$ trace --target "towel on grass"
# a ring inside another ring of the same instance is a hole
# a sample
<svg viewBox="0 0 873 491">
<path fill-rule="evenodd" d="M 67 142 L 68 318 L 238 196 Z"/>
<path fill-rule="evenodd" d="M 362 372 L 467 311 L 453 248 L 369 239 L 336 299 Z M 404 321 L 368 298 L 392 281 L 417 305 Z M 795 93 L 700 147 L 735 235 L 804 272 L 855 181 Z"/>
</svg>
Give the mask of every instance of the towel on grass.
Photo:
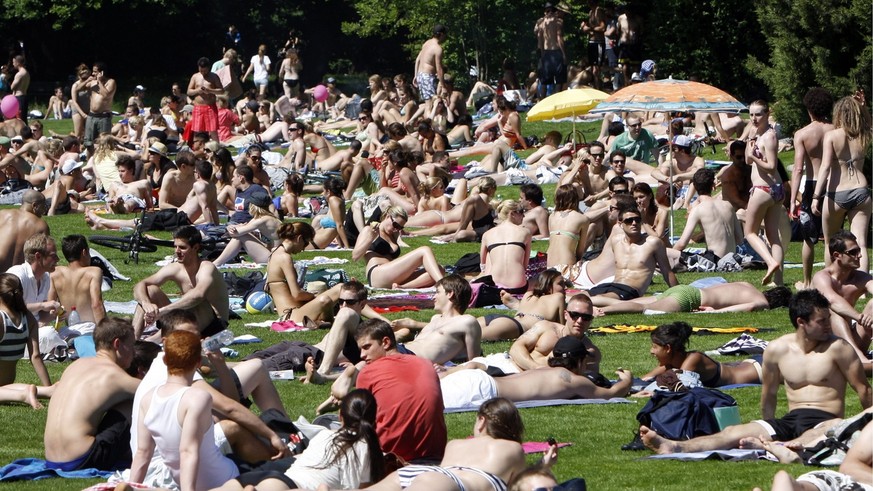
<svg viewBox="0 0 873 491">
<path fill-rule="evenodd" d="M 652 325 L 609 325 L 590 329 L 589 332 L 602 334 L 621 333 L 629 333 L 650 332 L 655 330 L 656 326 Z M 727 333 L 740 333 L 747 332 L 756 333 L 760 329 L 753 327 L 728 327 L 724 328 L 716 327 L 692 327 L 693 333 L 698 334 Z"/>
<path fill-rule="evenodd" d="M 625 398 L 613 398 L 611 399 L 557 399 L 545 400 L 525 401 L 513 402 L 517 408 L 527 408 L 562 405 L 584 405 L 631 403 L 635 402 Z M 479 406 L 470 406 L 468 407 L 458 407 L 445 409 L 444 413 L 454 413 L 478 411 Z"/>
<path fill-rule="evenodd" d="M 549 442 L 523 442 L 522 445 L 525 454 L 542 453 L 546 452 L 550 447 Z M 557 443 L 558 448 L 561 448 L 572 445 L 571 443 Z"/>
<path fill-rule="evenodd" d="M 0 469 L 0 482 L 5 482 L 21 480 L 36 480 L 55 477 L 74 478 L 108 478 L 113 472 L 94 469 L 82 469 L 71 471 L 65 471 L 47 468 L 45 460 L 33 458 L 25 458 L 16 460 Z"/>
<path fill-rule="evenodd" d="M 672 460 L 691 461 L 714 460 L 732 461 L 753 460 L 775 460 L 765 450 L 751 449 L 732 449 L 730 450 L 720 450 L 697 452 L 662 454 L 653 455 L 642 458 L 648 460 Z"/>
</svg>

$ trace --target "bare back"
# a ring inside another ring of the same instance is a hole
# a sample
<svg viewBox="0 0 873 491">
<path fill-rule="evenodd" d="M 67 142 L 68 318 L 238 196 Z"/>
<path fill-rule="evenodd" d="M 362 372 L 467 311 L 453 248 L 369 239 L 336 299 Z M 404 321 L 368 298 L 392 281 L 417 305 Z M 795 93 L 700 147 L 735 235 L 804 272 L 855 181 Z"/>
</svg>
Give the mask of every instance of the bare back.
<svg viewBox="0 0 873 491">
<path fill-rule="evenodd" d="M 575 374 L 566 368 L 558 367 L 545 367 L 534 370 L 530 370 L 506 377 L 495 378 L 499 396 L 514 401 L 520 401 L 554 399 L 590 398 L 594 395 L 595 386 L 589 379 Z"/>
<path fill-rule="evenodd" d="M 525 459 L 523 449 L 518 443 L 509 440 L 495 439 L 489 436 L 481 435 L 475 438 L 452 440 L 447 444 L 445 454 L 440 465 L 444 467 L 452 466 L 469 467 L 484 471 L 497 476 L 505 482 L 509 482 L 513 476 L 525 468 Z M 456 469 L 452 471 L 462 480 L 467 491 L 491 491 L 493 487 L 487 480 L 477 473 Z"/>
<path fill-rule="evenodd" d="M 185 212 L 191 222 L 203 223 L 218 224 L 217 195 L 215 184 L 207 181 L 197 180 L 193 185 L 183 204 L 178 210 Z"/>
<path fill-rule="evenodd" d="M 96 303 L 102 305 L 102 295 L 101 291 L 102 279 L 102 272 L 100 268 L 93 266 L 77 268 L 58 266 L 51 276 L 52 287 L 55 291 L 59 301 L 68 312 L 74 306 L 82 322 L 98 322 L 106 315 L 102 307 L 98 308 L 98 312 L 95 312 L 93 307 Z"/>
<path fill-rule="evenodd" d="M 763 294 L 755 287 L 749 283 L 745 282 L 730 282 L 701 289 L 701 306 L 711 307 L 715 310 L 729 308 L 741 304 L 745 304 L 762 305 L 762 309 L 768 305 L 767 301 Z"/>
<path fill-rule="evenodd" d="M 831 171 L 828 181 L 828 190 L 842 191 L 863 187 L 867 187 L 868 183 L 864 174 L 865 150 L 858 139 L 850 139 L 843 128 L 837 128 L 827 134 L 824 145 L 832 145 L 833 152 L 837 165 L 831 165 Z"/>
<path fill-rule="evenodd" d="M 802 150 L 804 156 L 803 167 L 803 171 L 808 180 L 814 179 L 818 173 L 822 159 L 824 137 L 827 132 L 833 130 L 833 124 L 818 121 L 814 121 L 796 132 L 794 138 L 795 147 L 803 147 Z M 800 148 L 796 150 L 801 152 Z"/>
<path fill-rule="evenodd" d="M 694 221 L 699 222 L 705 234 L 707 248 L 711 250 L 719 257 L 724 257 L 728 254 L 736 251 L 738 232 L 742 237 L 740 226 L 732 205 L 726 201 L 709 198 L 699 200 L 698 204 L 692 208 L 690 214 L 694 215 L 693 219 L 689 216 L 689 222 Z"/>
<path fill-rule="evenodd" d="M 49 234 L 49 227 L 43 219 L 32 213 L 22 210 L 9 209 L 0 211 L 0 229 L 14 232 L 12 233 L 0 234 L 0 266 L 0 271 L 5 271 L 13 265 L 21 264 L 25 261 L 23 248 L 25 241 L 33 235 L 40 232 Z"/>
<path fill-rule="evenodd" d="M 542 23 L 543 43 L 542 49 L 547 50 L 558 50 L 563 48 L 563 20 L 555 14 L 547 14 L 544 18 Z"/>
</svg>

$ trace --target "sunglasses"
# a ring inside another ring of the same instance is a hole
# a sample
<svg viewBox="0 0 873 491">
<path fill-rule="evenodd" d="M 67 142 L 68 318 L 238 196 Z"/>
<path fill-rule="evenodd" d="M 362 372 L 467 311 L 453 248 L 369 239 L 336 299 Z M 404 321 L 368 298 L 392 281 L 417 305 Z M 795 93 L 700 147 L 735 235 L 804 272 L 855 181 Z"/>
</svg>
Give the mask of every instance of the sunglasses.
<svg viewBox="0 0 873 491">
<path fill-rule="evenodd" d="M 604 156 L 604 154 L 602 153 L 595 154 L 591 153 L 590 156 L 596 159 L 602 159 Z"/>
<path fill-rule="evenodd" d="M 622 220 L 623 224 L 630 225 L 636 223 L 641 223 L 641 217 L 637 216 L 633 217 L 629 217 Z"/>
<path fill-rule="evenodd" d="M 615 190 L 614 189 L 613 194 L 617 195 L 622 194 L 629 194 L 629 190 L 625 189 L 621 190 Z"/>
<path fill-rule="evenodd" d="M 298 127 L 292 127 L 294 128 L 289 128 L 289 131 L 298 131 L 301 129 Z"/>
<path fill-rule="evenodd" d="M 361 117 L 357 120 L 360 121 L 366 121 L 370 118 L 365 117 Z"/>
<path fill-rule="evenodd" d="M 401 231 L 403 230 L 405 225 L 400 224 L 392 218 L 391 220 L 393 228 L 396 230 L 400 230 Z"/>
<path fill-rule="evenodd" d="M 844 252 L 843 254 L 853 257 L 857 258 L 860 257 L 861 253 L 861 249 L 860 248 L 856 248 Z"/>
<path fill-rule="evenodd" d="M 618 164 L 622 164 L 626 163 L 626 160 L 622 159 L 618 159 L 616 160 L 612 160 L 612 163 Z"/>
<path fill-rule="evenodd" d="M 353 306 L 357 304 L 363 300 L 357 299 L 349 299 L 339 298 L 337 302 L 341 305 Z"/>
<path fill-rule="evenodd" d="M 580 319 L 584 321 L 591 321 L 595 317 L 591 314 L 579 312 L 571 311 L 567 310 L 569 311 L 565 311 L 570 317 L 574 322 L 580 320 Z"/>
</svg>

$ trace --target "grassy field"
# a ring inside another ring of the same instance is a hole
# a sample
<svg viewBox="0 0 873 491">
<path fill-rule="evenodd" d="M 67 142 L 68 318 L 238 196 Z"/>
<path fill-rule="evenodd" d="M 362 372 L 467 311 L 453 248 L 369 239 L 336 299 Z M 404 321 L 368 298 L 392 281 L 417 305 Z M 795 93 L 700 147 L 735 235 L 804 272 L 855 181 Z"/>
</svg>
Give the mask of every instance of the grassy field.
<svg viewBox="0 0 873 491">
<path fill-rule="evenodd" d="M 766 488 L 777 470 L 784 467 L 794 476 L 806 471 L 802 466 L 783 466 L 767 462 L 710 462 L 691 463 L 640 460 L 648 452 L 622 452 L 619 447 L 630 440 L 638 425 L 635 416 L 646 401 L 641 399 L 633 404 L 553 407 L 522 410 L 528 441 L 544 441 L 550 436 L 573 445 L 562 450 L 555 471 L 559 478 L 584 477 L 590 489 L 607 490 L 632 489 L 682 490 L 695 489 L 732 490 L 762 485 Z M 620 315 L 594 319 L 593 326 L 622 323 L 655 325 L 681 319 L 697 326 L 719 327 L 752 326 L 762 329 L 756 336 L 769 340 L 793 331 L 785 309 L 750 314 L 666 315 L 654 317 L 639 315 Z M 35 411 L 20 405 L 0 405 L 0 419 L 7 421 L 0 433 L 0 463 L 26 457 L 44 456 L 42 441 L 46 411 Z M 619 366 L 640 374 L 656 365 L 648 352 L 650 343 L 648 334 L 611 334 L 592 337 L 603 353 L 602 372 L 608 376 Z M 131 276 L 132 282 L 116 282 L 112 290 L 104 293 L 105 300 L 130 301 L 134 283 L 155 271 L 153 263 L 173 251 L 165 247 L 153 254 L 142 254 L 140 265 L 124 264 L 122 252 L 111 249 L 98 248 L 126 275 Z M 328 388 L 285 381 L 276 384 L 290 415 L 314 418 L 315 407 L 328 395 Z M 285 339 L 298 339 L 314 343 L 323 336 L 323 332 L 281 334 L 262 328 L 246 328 L 243 323 L 270 319 L 271 315 L 245 315 L 243 320 L 231 321 L 231 328 L 236 334 L 253 333 L 264 340 L 263 344 L 241 346 L 239 350 L 243 355 Z M 81 489 L 99 481 L 51 479 L 43 481 L 11 484 L 9 488 L 53 491 Z M 738 400 L 742 419 L 746 421 L 760 417 L 758 388 L 744 388 L 728 392 Z M 46 218 L 56 239 L 72 233 L 90 234 L 80 215 Z M 471 435 L 474 413 L 446 415 L 450 438 L 463 438 Z M 441 264 L 452 264 L 460 255 L 478 250 L 478 244 L 454 244 L 433 247 Z M 700 350 L 716 348 L 736 335 L 709 335 L 693 337 L 690 348 Z M 556 128 L 566 134 L 570 124 L 525 124 L 525 133 L 541 135 Z M 39 382 L 27 361 L 19 363 L 18 381 L 34 383 Z M 762 271 L 728 274 L 729 281 L 747 281 L 758 285 Z M 363 263 L 350 262 L 342 267 L 352 277 L 365 278 Z M 786 263 L 799 263 L 800 245 L 792 242 L 787 251 Z M 788 268 L 785 273 L 785 284 L 792 285 L 801 278 L 801 269 Z M 306 259 L 320 254 L 350 259 L 350 252 L 313 253 L 305 252 L 297 256 Z M 484 344 L 485 353 L 508 350 L 509 342 Z M 48 122 L 47 127 L 59 133 L 69 132 L 69 122 Z M 680 283 L 686 284 L 706 275 L 682 272 L 678 276 Z M 860 409 L 857 395 L 849 393 L 847 409 L 850 414 Z M 52 379 L 58 380 L 66 364 L 48 364 Z M 582 126 L 589 140 L 596 136 L 597 128 L 593 123 Z M 505 188 L 500 190 L 504 199 L 517 197 L 517 188 Z M 651 288 L 652 292 L 663 291 L 666 285 L 658 275 Z M 413 247 L 429 246 L 425 239 L 404 238 Z M 784 391 L 780 390 L 778 413 L 786 411 Z M 684 223 L 684 212 L 676 215 L 677 236 Z M 423 311 L 411 316 L 420 320 L 427 320 L 433 312 Z M 533 249 L 545 251 L 548 242 L 534 242 Z M 544 187 L 551 205 L 554 185 Z M 711 158 L 708 149 L 705 158 L 725 159 L 722 152 Z M 784 162 L 791 162 L 792 154 L 780 155 Z M 822 251 L 820 246 L 816 251 L 817 261 L 821 261 Z M 475 309 L 472 314 L 483 315 L 485 310 Z M 540 456 L 531 456 L 533 463 Z"/>
</svg>

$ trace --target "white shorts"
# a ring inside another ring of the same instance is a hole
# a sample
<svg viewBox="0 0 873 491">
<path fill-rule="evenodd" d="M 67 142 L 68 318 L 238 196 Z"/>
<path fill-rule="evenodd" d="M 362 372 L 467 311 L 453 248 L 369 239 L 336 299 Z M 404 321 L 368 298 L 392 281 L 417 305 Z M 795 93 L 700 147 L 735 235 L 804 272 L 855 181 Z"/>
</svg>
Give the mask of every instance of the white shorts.
<svg viewBox="0 0 873 491">
<path fill-rule="evenodd" d="M 509 353 L 505 352 L 495 353 L 481 357 L 474 358 L 469 362 L 476 362 L 484 365 L 487 367 L 494 367 L 499 369 L 508 375 L 520 373 L 520 369 L 511 359 Z"/>
<path fill-rule="evenodd" d="M 449 410 L 454 409 L 477 407 L 489 400 L 498 396 L 495 380 L 482 370 L 474 369 L 467 369 L 458 371 L 444 377 L 440 381 L 445 409 Z"/>
<path fill-rule="evenodd" d="M 818 470 L 797 476 L 797 482 L 804 482 L 812 484 L 820 491 L 833 491 L 854 490 L 873 491 L 873 486 L 857 482 L 851 477 L 845 474 L 829 470 Z"/>
</svg>

